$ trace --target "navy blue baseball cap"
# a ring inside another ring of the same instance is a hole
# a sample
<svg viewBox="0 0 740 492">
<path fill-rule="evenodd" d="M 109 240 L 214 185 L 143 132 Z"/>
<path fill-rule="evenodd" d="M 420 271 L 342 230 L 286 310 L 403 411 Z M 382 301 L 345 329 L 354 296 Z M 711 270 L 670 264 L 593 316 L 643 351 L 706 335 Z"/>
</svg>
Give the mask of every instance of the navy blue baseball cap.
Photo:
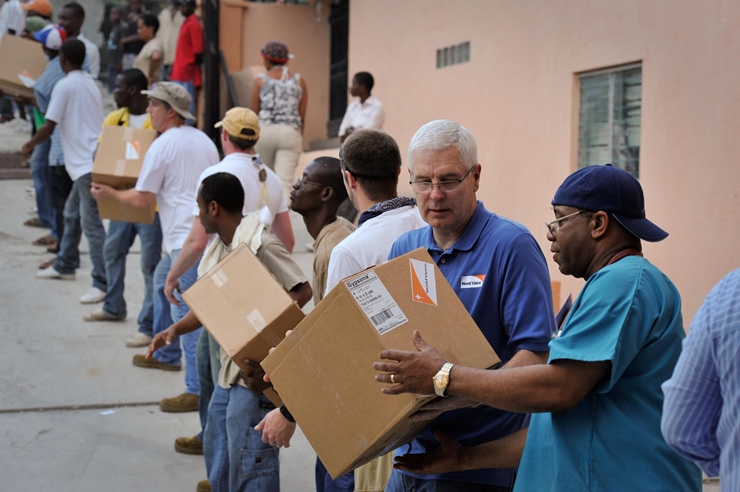
<svg viewBox="0 0 740 492">
<path fill-rule="evenodd" d="M 589 166 L 578 170 L 567 177 L 558 189 L 552 201 L 553 206 L 557 205 L 568 206 L 588 211 L 603 211 L 610 214 L 631 233 L 641 239 L 650 242 L 657 242 L 666 238 L 669 234 L 647 219 L 645 215 L 644 194 L 639 181 L 629 173 L 610 164 Z"/>
</svg>

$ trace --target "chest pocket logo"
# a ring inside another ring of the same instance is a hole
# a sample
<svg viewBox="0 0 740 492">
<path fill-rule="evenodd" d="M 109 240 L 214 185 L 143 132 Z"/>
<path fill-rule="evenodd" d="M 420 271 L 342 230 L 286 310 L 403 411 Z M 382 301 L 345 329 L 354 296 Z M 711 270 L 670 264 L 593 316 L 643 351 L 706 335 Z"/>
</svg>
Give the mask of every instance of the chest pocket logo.
<svg viewBox="0 0 740 492">
<path fill-rule="evenodd" d="M 481 288 L 484 282 L 486 275 L 482 274 L 480 275 L 469 275 L 461 276 L 461 282 L 460 289 L 477 288 Z"/>
</svg>

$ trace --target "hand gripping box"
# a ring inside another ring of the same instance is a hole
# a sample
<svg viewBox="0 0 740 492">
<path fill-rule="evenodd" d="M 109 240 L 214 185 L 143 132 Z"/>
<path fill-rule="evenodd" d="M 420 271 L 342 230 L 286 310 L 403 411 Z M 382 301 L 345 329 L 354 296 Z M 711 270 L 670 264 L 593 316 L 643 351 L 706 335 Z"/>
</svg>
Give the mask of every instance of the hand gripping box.
<svg viewBox="0 0 740 492">
<path fill-rule="evenodd" d="M 410 424 L 407 418 L 434 397 L 408 394 L 394 396 L 381 394 L 381 385 L 374 381 L 375 371 L 372 366 L 383 349 L 416 350 L 411 339 L 414 330 L 419 330 L 422 337 L 439 351 L 447 361 L 477 368 L 488 368 L 498 363 L 499 359 L 427 252 L 421 248 L 341 281 L 277 348 L 262 363 L 274 386 L 332 477 L 336 478 L 408 442 L 424 428 L 424 424 Z"/>
<path fill-rule="evenodd" d="M 186 291 L 183 295 L 184 300 L 211 335 L 241 369 L 246 370 L 244 359 L 260 362 L 268 355 L 269 349 L 276 346 L 284 339 L 286 331 L 294 329 L 306 316 L 285 290 L 246 245 L 241 244 Z M 273 390 L 267 390 L 263 393 L 277 406 L 282 402 Z"/>
<path fill-rule="evenodd" d="M 47 61 L 41 43 L 5 33 L 0 41 L 0 90 L 10 96 L 21 95 L 35 100 L 33 88 L 34 83 L 42 74 L 48 62 Z"/>
<path fill-rule="evenodd" d="M 129 189 L 135 186 L 143 165 L 145 155 L 150 146 L 157 136 L 157 132 L 153 130 L 145 130 L 128 127 L 105 125 L 102 130 L 100 141 L 95 157 L 92 173 L 93 182 L 109 185 L 117 189 Z M 125 204 L 113 199 L 101 199 L 97 201 L 100 217 L 118 221 L 152 224 L 156 213 L 156 204 L 155 200 L 148 208 L 140 208 Z"/>
</svg>

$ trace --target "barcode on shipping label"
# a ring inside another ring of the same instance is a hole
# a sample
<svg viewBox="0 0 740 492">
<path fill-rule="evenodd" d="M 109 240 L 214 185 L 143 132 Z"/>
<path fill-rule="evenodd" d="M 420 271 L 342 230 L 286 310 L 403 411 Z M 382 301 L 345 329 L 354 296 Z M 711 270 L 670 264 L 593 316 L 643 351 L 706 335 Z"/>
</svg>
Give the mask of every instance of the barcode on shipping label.
<svg viewBox="0 0 740 492">
<path fill-rule="evenodd" d="M 373 271 L 369 271 L 344 283 L 352 294 L 358 304 L 378 332 L 382 335 L 409 321 L 381 281 Z"/>
</svg>

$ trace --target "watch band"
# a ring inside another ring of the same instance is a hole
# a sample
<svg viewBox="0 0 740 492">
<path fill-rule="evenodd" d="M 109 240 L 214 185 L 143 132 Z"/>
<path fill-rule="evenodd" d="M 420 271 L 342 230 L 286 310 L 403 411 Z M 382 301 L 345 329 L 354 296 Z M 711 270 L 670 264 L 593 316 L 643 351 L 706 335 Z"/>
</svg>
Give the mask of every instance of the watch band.
<svg viewBox="0 0 740 492">
<path fill-rule="evenodd" d="M 438 375 L 442 374 L 447 376 L 447 385 L 443 388 L 441 388 L 438 392 L 435 386 L 435 391 L 438 396 L 445 398 L 450 395 L 445 394 L 445 392 L 450 383 L 450 372 L 454 364 L 450 363 L 451 362 L 446 362 L 439 371 Z"/>
<path fill-rule="evenodd" d="M 294 418 L 285 405 L 286 404 L 282 404 L 279 408 L 280 412 L 289 422 L 294 423 L 296 422 Z"/>
</svg>

